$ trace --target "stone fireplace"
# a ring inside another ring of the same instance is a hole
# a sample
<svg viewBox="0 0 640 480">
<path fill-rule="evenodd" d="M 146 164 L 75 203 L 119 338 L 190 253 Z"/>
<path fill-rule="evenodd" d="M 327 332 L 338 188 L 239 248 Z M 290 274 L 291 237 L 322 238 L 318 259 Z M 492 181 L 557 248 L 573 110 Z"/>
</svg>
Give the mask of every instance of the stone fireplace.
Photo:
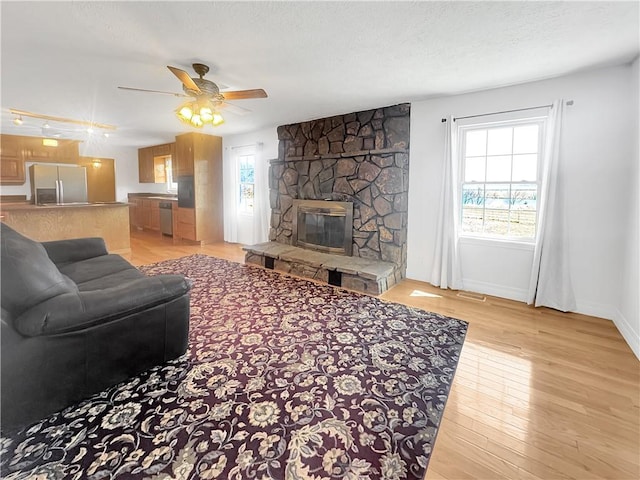
<svg viewBox="0 0 640 480">
<path fill-rule="evenodd" d="M 334 254 L 351 256 L 352 250 L 353 206 L 352 202 L 343 202 L 315 200 L 293 200 L 293 221 L 292 244 L 304 248 Z"/>
<path fill-rule="evenodd" d="M 366 292 L 381 293 L 405 276 L 406 268 L 407 213 L 408 195 L 410 112 L 410 104 L 400 104 L 278 127 L 279 149 L 278 158 L 271 161 L 269 176 L 271 217 L 269 243 L 246 247 L 246 261 Z M 350 233 L 336 228 L 342 221 L 325 212 L 305 213 L 301 224 L 300 206 L 309 201 L 309 209 L 320 208 L 330 211 L 333 205 L 351 204 L 352 219 Z M 300 240 L 301 225 L 305 239 Z M 299 250 L 300 246 L 313 250 Z"/>
</svg>

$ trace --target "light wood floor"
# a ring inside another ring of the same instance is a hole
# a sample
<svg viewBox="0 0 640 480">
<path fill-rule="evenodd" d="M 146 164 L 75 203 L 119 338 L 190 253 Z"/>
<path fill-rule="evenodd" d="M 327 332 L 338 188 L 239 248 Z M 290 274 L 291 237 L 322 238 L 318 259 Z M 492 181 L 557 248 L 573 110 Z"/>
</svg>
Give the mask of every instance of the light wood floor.
<svg viewBox="0 0 640 480">
<path fill-rule="evenodd" d="M 468 321 L 468 333 L 427 474 L 426 479 L 640 479 L 640 364 L 611 322 L 578 314 L 564 314 L 545 308 L 536 309 L 517 302 L 489 297 L 484 302 L 457 297 L 456 292 L 442 290 L 421 282 L 406 280 L 381 296 L 387 300 L 418 307 Z M 131 241 L 132 248 L 131 261 L 138 265 L 199 253 L 241 262 L 245 256 L 238 244 L 219 244 L 203 246 L 173 245 L 170 239 L 155 234 L 134 232 Z"/>
</svg>

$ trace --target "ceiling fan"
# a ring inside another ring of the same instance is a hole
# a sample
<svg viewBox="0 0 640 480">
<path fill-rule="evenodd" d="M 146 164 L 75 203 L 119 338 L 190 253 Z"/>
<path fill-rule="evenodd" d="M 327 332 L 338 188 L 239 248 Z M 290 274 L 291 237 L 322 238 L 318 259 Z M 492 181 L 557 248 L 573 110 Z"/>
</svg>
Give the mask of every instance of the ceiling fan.
<svg viewBox="0 0 640 480">
<path fill-rule="evenodd" d="M 199 63 L 195 63 L 191 65 L 199 78 L 192 78 L 186 71 L 170 66 L 166 67 L 182 82 L 184 93 L 178 93 L 136 88 L 119 86 L 120 89 L 172 95 L 178 97 L 185 97 L 193 99 L 180 106 L 176 112 L 180 119 L 194 126 L 199 127 L 206 123 L 210 123 L 215 126 L 220 124 L 224 121 L 217 110 L 223 108 L 240 115 L 250 113 L 247 109 L 228 103 L 227 100 L 239 100 L 261 98 L 267 98 L 267 93 L 262 89 L 257 89 L 230 91 L 221 92 L 219 86 L 215 83 L 203 77 L 209 70 L 209 66 Z"/>
</svg>

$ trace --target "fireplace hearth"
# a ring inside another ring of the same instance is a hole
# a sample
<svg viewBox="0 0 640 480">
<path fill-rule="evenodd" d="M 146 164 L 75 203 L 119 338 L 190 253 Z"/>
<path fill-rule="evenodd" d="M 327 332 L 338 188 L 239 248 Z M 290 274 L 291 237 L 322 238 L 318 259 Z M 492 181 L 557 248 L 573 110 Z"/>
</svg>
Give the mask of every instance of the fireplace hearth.
<svg viewBox="0 0 640 480">
<path fill-rule="evenodd" d="M 295 199 L 293 203 L 293 225 L 292 244 L 302 248 L 334 254 L 352 256 L 353 206 L 352 202 L 327 201 L 323 200 L 301 200 Z"/>
</svg>

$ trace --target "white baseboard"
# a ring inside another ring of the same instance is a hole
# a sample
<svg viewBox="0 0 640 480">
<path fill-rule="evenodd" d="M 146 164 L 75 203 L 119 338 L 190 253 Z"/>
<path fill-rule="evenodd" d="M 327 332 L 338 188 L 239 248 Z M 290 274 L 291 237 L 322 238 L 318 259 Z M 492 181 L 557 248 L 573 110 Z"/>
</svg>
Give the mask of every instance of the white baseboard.
<svg viewBox="0 0 640 480">
<path fill-rule="evenodd" d="M 614 321 L 616 317 L 617 313 L 617 309 L 613 306 L 597 303 L 586 302 L 576 300 L 576 306 L 575 313 L 578 313 L 586 315 L 605 319 Z"/>
<path fill-rule="evenodd" d="M 464 290 L 508 299 L 522 302 L 526 302 L 527 296 L 527 290 L 508 286 L 476 281 L 467 279 L 463 279 Z"/>
<path fill-rule="evenodd" d="M 619 331 L 638 359 L 640 360 L 640 332 L 634 331 L 633 327 L 629 321 L 620 311 L 616 309 L 616 315 L 613 321 Z"/>
<path fill-rule="evenodd" d="M 613 321 L 615 326 L 638 359 L 640 360 L 640 332 L 635 331 L 630 321 L 616 308 L 608 305 L 585 302 L 577 302 L 576 313 L 582 314 L 605 319 Z M 526 302 L 527 296 L 527 290 L 501 285 L 463 279 L 464 290 L 522 302 Z"/>
</svg>

